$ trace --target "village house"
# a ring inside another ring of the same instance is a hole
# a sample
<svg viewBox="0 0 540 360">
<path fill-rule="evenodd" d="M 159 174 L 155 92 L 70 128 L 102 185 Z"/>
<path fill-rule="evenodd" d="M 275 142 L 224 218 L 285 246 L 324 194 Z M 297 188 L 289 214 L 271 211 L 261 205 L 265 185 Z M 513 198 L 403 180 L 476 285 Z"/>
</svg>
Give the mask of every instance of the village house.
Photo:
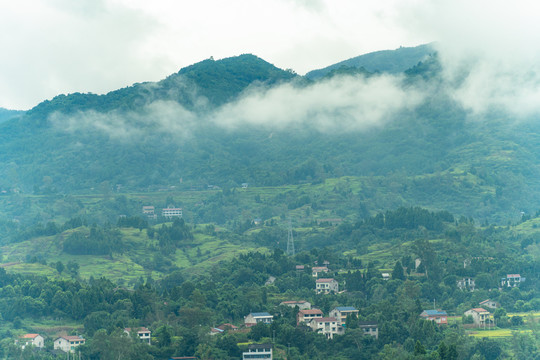
<svg viewBox="0 0 540 360">
<path fill-rule="evenodd" d="M 369 335 L 374 337 L 378 340 L 378 326 L 377 322 L 359 322 L 359 328 L 362 329 L 365 335 Z"/>
<path fill-rule="evenodd" d="M 498 302 L 488 299 L 479 303 L 479 304 L 481 307 L 485 307 L 493 309 L 496 309 L 500 307 L 500 305 Z"/>
<path fill-rule="evenodd" d="M 58 349 L 63 351 L 66 352 L 75 352 L 75 348 L 81 345 L 85 344 L 85 339 L 79 336 L 64 336 L 57 338 L 54 342 L 54 346 L 53 344 L 54 349 Z"/>
<path fill-rule="evenodd" d="M 295 268 L 296 270 L 301 271 L 305 270 L 305 266 L 303 265 L 296 265 Z"/>
<path fill-rule="evenodd" d="M 271 344 L 249 344 L 247 351 L 242 353 L 242 360 L 262 359 L 269 360 L 273 359 L 272 347 L 274 346 Z"/>
<path fill-rule="evenodd" d="M 329 339 L 332 339 L 335 334 L 343 334 L 345 329 L 340 325 L 335 317 L 326 317 L 318 318 L 312 319 L 309 325 L 313 331 L 318 332 L 324 335 Z"/>
<path fill-rule="evenodd" d="M 331 278 L 324 278 L 320 279 L 316 279 L 316 291 L 317 295 L 322 293 L 327 294 L 332 292 L 337 293 L 339 288 L 338 283 L 335 279 Z"/>
<path fill-rule="evenodd" d="M 525 281 L 525 278 L 521 277 L 520 274 L 507 274 L 507 276 L 506 277 L 501 279 L 501 286 L 514 287 L 518 286 L 520 283 Z"/>
<path fill-rule="evenodd" d="M 312 319 L 317 318 L 322 318 L 323 316 L 323 312 L 319 309 L 306 309 L 304 310 L 300 310 L 297 314 L 297 324 L 298 326 L 301 322 L 302 323 L 308 324 Z"/>
<path fill-rule="evenodd" d="M 41 335 L 37 334 L 25 334 L 21 336 L 14 342 L 17 344 L 23 349 L 27 346 L 33 346 L 37 348 L 43 348 L 44 346 L 44 339 Z"/>
<path fill-rule="evenodd" d="M 124 332 L 128 334 L 129 335 L 133 332 L 137 334 L 137 335 L 140 340 L 149 344 L 151 344 L 151 332 L 148 328 L 142 327 L 138 328 L 124 328 Z"/>
<path fill-rule="evenodd" d="M 464 291 L 466 290 L 470 291 L 474 291 L 475 289 L 475 280 L 472 278 L 464 278 L 457 281 L 457 286 L 460 290 Z"/>
<path fill-rule="evenodd" d="M 236 326 L 232 324 L 228 323 L 224 323 L 224 324 L 218 326 L 211 329 L 209 334 L 211 335 L 222 334 L 228 331 L 237 331 L 239 328 Z"/>
<path fill-rule="evenodd" d="M 293 300 L 291 301 L 284 301 L 279 304 L 282 305 L 287 306 L 293 308 L 298 307 L 300 311 L 301 310 L 311 309 L 311 303 L 307 302 L 309 301 L 302 300 L 298 300 L 298 301 Z"/>
<path fill-rule="evenodd" d="M 258 312 L 254 313 L 251 313 L 244 317 L 244 322 L 246 327 L 254 326 L 255 325 L 259 323 L 270 324 L 273 320 L 273 316 L 267 312 Z"/>
<path fill-rule="evenodd" d="M 178 218 L 182 217 L 182 208 L 176 208 L 169 206 L 169 207 L 162 209 L 162 216 L 166 218 L 170 219 L 174 217 L 178 217 Z"/>
<path fill-rule="evenodd" d="M 443 324 L 446 325 L 448 324 L 447 320 L 447 316 L 448 316 L 446 312 L 441 310 L 424 310 L 419 316 L 425 320 L 429 320 L 433 321 L 437 324 L 439 325 Z"/>
<path fill-rule="evenodd" d="M 383 273 L 381 274 L 384 281 L 385 280 L 389 280 L 390 278 L 390 274 L 388 273 Z"/>
<path fill-rule="evenodd" d="M 142 209 L 142 213 L 145 215 L 151 216 L 155 214 L 155 210 L 154 206 L 143 206 Z"/>
<path fill-rule="evenodd" d="M 493 320 L 492 316 L 488 311 L 483 308 L 473 308 L 464 312 L 465 316 L 472 316 L 474 324 L 478 326 L 479 327 L 493 326 Z"/>
<path fill-rule="evenodd" d="M 337 307 L 332 310 L 329 312 L 330 317 L 335 317 L 338 321 L 339 324 L 345 324 L 346 322 L 347 317 L 354 314 L 354 315 L 358 316 L 359 310 L 358 310 L 353 307 Z"/>
<path fill-rule="evenodd" d="M 329 270 L 327 266 L 322 266 L 318 267 L 313 267 L 312 270 L 312 276 L 314 277 L 318 277 L 320 273 L 327 273 Z"/>
</svg>

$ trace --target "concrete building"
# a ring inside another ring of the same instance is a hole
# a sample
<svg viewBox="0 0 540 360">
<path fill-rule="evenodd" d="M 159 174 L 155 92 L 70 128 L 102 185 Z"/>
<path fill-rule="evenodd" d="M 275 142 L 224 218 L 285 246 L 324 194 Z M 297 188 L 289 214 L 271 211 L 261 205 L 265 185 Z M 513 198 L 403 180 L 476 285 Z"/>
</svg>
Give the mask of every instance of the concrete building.
<svg viewBox="0 0 540 360">
<path fill-rule="evenodd" d="M 273 358 L 272 348 L 272 344 L 249 344 L 246 352 L 243 352 L 242 356 L 242 360 L 263 359 L 268 360 L 272 360 Z"/>
</svg>

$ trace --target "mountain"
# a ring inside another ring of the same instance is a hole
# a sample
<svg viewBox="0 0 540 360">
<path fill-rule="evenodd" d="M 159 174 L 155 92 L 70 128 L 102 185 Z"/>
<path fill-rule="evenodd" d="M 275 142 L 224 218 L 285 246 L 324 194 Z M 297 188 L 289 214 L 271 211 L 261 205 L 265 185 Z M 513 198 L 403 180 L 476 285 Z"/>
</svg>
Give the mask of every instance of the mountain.
<svg viewBox="0 0 540 360">
<path fill-rule="evenodd" d="M 525 122 L 518 128 L 501 115 L 487 121 L 467 121 L 467 112 L 452 98 L 438 76 L 440 69 L 435 56 L 405 72 L 405 81 L 396 85 L 408 94 L 411 87 L 431 86 L 431 91 L 419 104 L 390 113 L 385 120 L 370 126 L 349 129 L 352 111 L 364 111 L 355 105 L 355 98 L 344 104 L 343 98 L 366 90 L 356 84 L 378 79 L 376 75 L 364 77 L 366 71 L 336 72 L 329 78 L 313 81 L 279 69 L 252 54 L 215 61 L 209 59 L 185 68 L 159 82 L 138 84 L 103 95 L 85 94 L 60 95 L 33 108 L 16 121 L 12 120 L 0 124 L 0 189 L 9 194 L 16 193 L 63 197 L 71 194 L 106 193 L 119 188 L 126 192 L 144 192 L 165 189 L 206 189 L 209 184 L 229 190 L 247 182 L 253 187 L 305 185 L 306 189 L 286 195 L 275 195 L 272 211 L 261 201 L 255 211 L 273 216 L 284 204 L 291 210 L 307 205 L 342 216 L 361 218 L 374 212 L 396 207 L 417 205 L 502 224 L 520 217 L 521 212 L 534 213 L 540 200 L 538 134 L 536 122 Z M 234 222 L 235 211 L 225 212 L 217 207 L 194 215 L 200 222 Z M 42 221 L 52 214 L 61 213 L 69 217 L 69 207 L 43 208 L 26 221 Z M 25 211 L 24 203 L 11 200 L 4 209 L 6 218 Z M 379 97 L 386 101 L 387 96 L 382 92 Z"/>
<path fill-rule="evenodd" d="M 305 76 L 310 79 L 315 80 L 321 78 L 333 70 L 343 67 L 348 68 L 363 68 L 370 72 L 385 72 L 394 74 L 403 72 L 423 61 L 435 52 L 432 44 L 426 44 L 413 47 L 401 47 L 395 50 L 385 50 L 373 52 L 342 61 L 324 68 L 315 70 L 308 72 Z"/>
<path fill-rule="evenodd" d="M 13 110 L 3 109 L 5 108 L 0 108 L 0 123 L 7 121 L 11 119 L 19 117 L 23 115 L 24 113 L 24 111 Z"/>
</svg>

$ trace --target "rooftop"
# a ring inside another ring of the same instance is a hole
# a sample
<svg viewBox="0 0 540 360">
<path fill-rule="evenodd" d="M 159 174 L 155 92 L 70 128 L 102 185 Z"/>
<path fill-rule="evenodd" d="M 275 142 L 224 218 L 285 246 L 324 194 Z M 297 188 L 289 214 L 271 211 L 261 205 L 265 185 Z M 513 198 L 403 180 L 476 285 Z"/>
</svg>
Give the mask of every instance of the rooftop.
<svg viewBox="0 0 540 360">
<path fill-rule="evenodd" d="M 447 313 L 445 311 L 439 310 L 424 310 L 422 314 L 424 314 L 424 313 L 429 316 L 447 316 Z"/>
<path fill-rule="evenodd" d="M 335 281 L 335 279 L 331 278 L 320 278 L 322 279 L 318 279 L 317 278 L 316 283 L 325 283 Z"/>
<path fill-rule="evenodd" d="M 335 309 L 341 312 L 346 311 L 359 311 L 353 307 L 349 307 L 345 306 L 343 307 L 336 307 Z"/>
<path fill-rule="evenodd" d="M 249 314 L 253 316 L 256 317 L 272 317 L 272 315 L 267 312 L 253 312 Z"/>
</svg>

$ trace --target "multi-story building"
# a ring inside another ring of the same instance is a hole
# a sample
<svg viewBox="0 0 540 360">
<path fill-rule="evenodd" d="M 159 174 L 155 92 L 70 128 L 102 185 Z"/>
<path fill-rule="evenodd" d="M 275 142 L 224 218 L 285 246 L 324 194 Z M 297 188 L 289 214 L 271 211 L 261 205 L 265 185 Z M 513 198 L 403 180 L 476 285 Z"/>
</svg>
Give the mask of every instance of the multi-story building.
<svg viewBox="0 0 540 360">
<path fill-rule="evenodd" d="M 247 327 L 253 326 L 259 323 L 270 324 L 273 320 L 273 316 L 267 312 L 258 312 L 256 313 L 251 313 L 244 317 L 244 322 Z"/>
<path fill-rule="evenodd" d="M 323 312 L 319 309 L 306 309 L 304 310 L 300 310 L 297 315 L 297 326 L 301 323 L 309 324 L 313 318 L 322 318 L 323 316 Z"/>
<path fill-rule="evenodd" d="M 57 338 L 54 342 L 54 349 L 58 349 L 63 351 L 66 352 L 74 352 L 76 347 L 77 347 L 84 344 L 85 343 L 85 339 L 79 336 L 64 336 Z"/>
<path fill-rule="evenodd" d="M 167 208 L 162 209 L 162 216 L 166 218 L 181 217 L 182 217 L 182 208 L 167 207 Z"/>
<path fill-rule="evenodd" d="M 136 333 L 137 336 L 140 340 L 149 344 L 151 344 L 151 332 L 148 328 L 144 327 L 139 327 L 141 328 L 124 328 L 124 332 L 128 334 L 129 335 L 131 335 L 131 333 Z"/>
<path fill-rule="evenodd" d="M 269 360 L 273 360 L 272 348 L 272 344 L 250 344 L 246 352 L 243 352 L 242 356 L 242 360 L 262 359 Z"/>
<path fill-rule="evenodd" d="M 331 278 L 322 278 L 316 280 L 316 291 L 317 295 L 322 293 L 327 294 L 332 292 L 337 293 L 339 288 L 338 283 L 335 279 Z"/>
<path fill-rule="evenodd" d="M 345 329 L 340 325 L 335 317 L 324 317 L 322 318 L 318 318 L 312 319 L 309 325 L 313 331 L 318 332 L 326 336 L 327 338 L 332 339 L 334 335 L 339 334 L 343 334 Z"/>
<path fill-rule="evenodd" d="M 337 307 L 332 310 L 329 312 L 330 317 L 335 317 L 338 321 L 341 324 L 345 324 L 346 322 L 347 317 L 354 314 L 354 315 L 358 316 L 359 310 L 358 310 L 353 307 Z"/>
</svg>

